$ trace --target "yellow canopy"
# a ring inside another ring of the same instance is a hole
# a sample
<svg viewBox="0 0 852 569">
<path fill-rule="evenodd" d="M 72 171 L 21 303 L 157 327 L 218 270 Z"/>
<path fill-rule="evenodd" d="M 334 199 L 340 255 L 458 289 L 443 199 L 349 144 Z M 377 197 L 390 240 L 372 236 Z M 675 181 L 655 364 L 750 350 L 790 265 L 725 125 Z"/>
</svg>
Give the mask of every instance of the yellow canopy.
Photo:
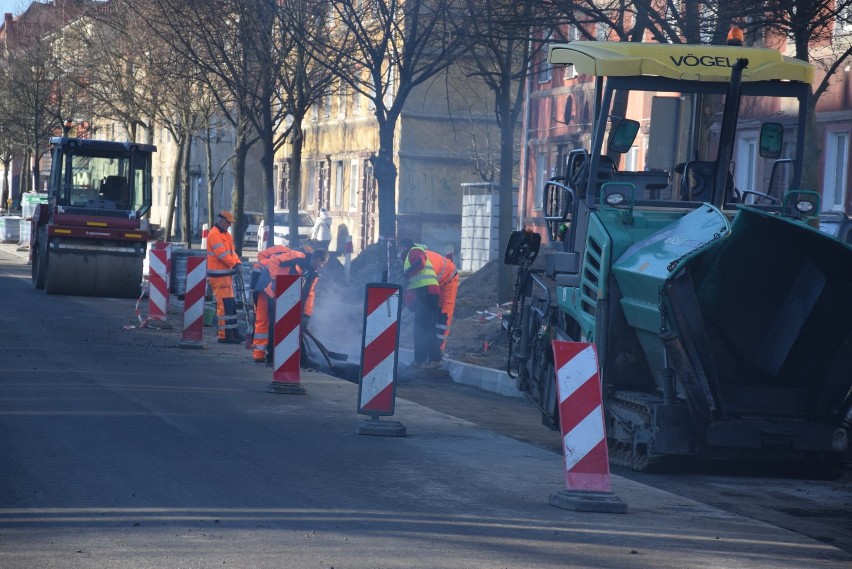
<svg viewBox="0 0 852 569">
<path fill-rule="evenodd" d="M 680 44 L 655 44 L 643 43 L 578 41 L 567 44 L 550 45 L 548 61 L 552 64 L 573 64 L 578 73 L 600 76 L 656 76 L 678 79 L 704 81 L 728 81 L 730 77 L 730 68 L 738 58 L 748 58 L 749 64 L 742 76 L 743 82 L 771 80 L 782 80 L 812 83 L 814 75 L 814 66 L 800 60 L 784 56 L 776 50 L 735 46 Z"/>
</svg>

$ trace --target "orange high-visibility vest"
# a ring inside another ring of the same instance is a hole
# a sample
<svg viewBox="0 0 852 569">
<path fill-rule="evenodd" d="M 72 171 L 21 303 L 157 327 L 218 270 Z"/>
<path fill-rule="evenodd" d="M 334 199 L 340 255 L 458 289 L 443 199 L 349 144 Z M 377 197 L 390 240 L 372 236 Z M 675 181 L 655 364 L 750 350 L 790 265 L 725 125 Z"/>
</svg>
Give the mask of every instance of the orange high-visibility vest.
<svg viewBox="0 0 852 569">
<path fill-rule="evenodd" d="M 235 249 L 232 236 L 226 231 L 222 231 L 218 226 L 214 226 L 208 235 L 207 246 L 207 275 L 210 277 L 218 277 L 231 275 L 233 267 L 241 262 L 239 257 L 235 253 Z"/>
<path fill-rule="evenodd" d="M 295 250 L 288 249 L 271 256 L 262 263 L 270 275 L 270 282 L 263 291 L 271 298 L 275 298 L 274 282 L 277 275 L 299 274 L 305 277 L 302 287 L 301 295 L 303 308 L 302 314 L 308 316 L 312 315 L 315 295 L 315 286 L 318 276 L 315 272 L 309 270 L 310 264 L 306 254 Z"/>
</svg>

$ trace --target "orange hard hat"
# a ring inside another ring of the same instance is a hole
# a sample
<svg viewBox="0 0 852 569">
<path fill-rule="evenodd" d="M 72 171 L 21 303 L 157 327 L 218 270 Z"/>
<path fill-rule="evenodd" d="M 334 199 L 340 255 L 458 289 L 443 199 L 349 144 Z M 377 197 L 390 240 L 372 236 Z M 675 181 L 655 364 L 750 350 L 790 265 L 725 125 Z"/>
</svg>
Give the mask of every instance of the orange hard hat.
<svg viewBox="0 0 852 569">
<path fill-rule="evenodd" d="M 225 210 L 223 210 L 218 213 L 218 216 L 224 219 L 230 223 L 234 223 L 234 218 L 233 214 L 229 211 Z"/>
</svg>

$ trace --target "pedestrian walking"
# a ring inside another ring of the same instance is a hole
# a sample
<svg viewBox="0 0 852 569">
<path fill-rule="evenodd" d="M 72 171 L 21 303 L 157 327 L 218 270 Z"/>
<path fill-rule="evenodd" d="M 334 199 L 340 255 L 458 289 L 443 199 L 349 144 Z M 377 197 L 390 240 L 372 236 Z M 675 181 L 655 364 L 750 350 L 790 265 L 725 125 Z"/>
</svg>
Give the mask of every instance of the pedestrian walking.
<svg viewBox="0 0 852 569">
<path fill-rule="evenodd" d="M 414 359 L 412 367 L 416 369 L 435 369 L 441 367 L 441 343 L 437 330 L 439 310 L 440 288 L 434 268 L 427 255 L 425 246 L 414 244 L 411 239 L 404 238 L 399 241 L 399 255 L 403 263 L 404 302 L 414 313 L 414 327 L 413 331 Z"/>
<path fill-rule="evenodd" d="M 332 218 L 326 208 L 320 208 L 319 214 L 311 231 L 310 238 L 318 243 L 318 247 L 328 251 L 332 236 L 331 235 L 331 228 Z"/>
<path fill-rule="evenodd" d="M 216 301 L 217 323 L 217 332 L 218 342 L 223 343 L 237 344 L 245 341 L 245 337 L 240 334 L 232 280 L 233 275 L 242 270 L 240 258 L 236 255 L 233 239 L 228 230 L 235 220 L 231 212 L 223 210 L 219 212 L 216 222 L 208 234 L 207 243 L 207 277 Z"/>
</svg>

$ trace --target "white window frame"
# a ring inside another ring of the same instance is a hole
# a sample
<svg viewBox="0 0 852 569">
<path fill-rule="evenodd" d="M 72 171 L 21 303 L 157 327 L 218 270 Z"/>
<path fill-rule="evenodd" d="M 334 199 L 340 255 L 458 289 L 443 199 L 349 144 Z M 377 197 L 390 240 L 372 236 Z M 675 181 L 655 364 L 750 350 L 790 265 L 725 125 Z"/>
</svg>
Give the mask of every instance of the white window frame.
<svg viewBox="0 0 852 569">
<path fill-rule="evenodd" d="M 548 153 L 542 150 L 536 152 L 535 178 L 534 197 L 534 211 L 542 211 L 544 203 L 544 186 L 547 179 L 547 161 Z"/>
<path fill-rule="evenodd" d="M 316 191 L 316 177 L 317 171 L 315 162 L 309 162 L 308 165 L 307 188 L 306 195 L 306 203 L 302 206 L 306 208 L 315 203 Z"/>
<path fill-rule="evenodd" d="M 349 197 L 349 211 L 357 211 L 359 190 L 360 190 L 360 165 L 359 160 L 355 159 L 350 161 L 350 174 Z"/>
<path fill-rule="evenodd" d="M 850 138 L 850 132 L 845 130 L 830 131 L 827 135 L 825 154 L 824 179 L 822 206 L 822 211 L 844 211 L 849 172 L 848 165 Z"/>
<path fill-rule="evenodd" d="M 334 164 L 334 207 L 338 209 L 342 208 L 343 198 L 344 172 L 344 161 L 336 161 Z"/>
<path fill-rule="evenodd" d="M 740 166 L 734 170 L 734 176 L 735 186 L 742 190 L 746 190 L 755 191 L 757 156 L 757 138 L 753 135 L 742 137 L 738 142 L 735 163 Z"/>
</svg>

